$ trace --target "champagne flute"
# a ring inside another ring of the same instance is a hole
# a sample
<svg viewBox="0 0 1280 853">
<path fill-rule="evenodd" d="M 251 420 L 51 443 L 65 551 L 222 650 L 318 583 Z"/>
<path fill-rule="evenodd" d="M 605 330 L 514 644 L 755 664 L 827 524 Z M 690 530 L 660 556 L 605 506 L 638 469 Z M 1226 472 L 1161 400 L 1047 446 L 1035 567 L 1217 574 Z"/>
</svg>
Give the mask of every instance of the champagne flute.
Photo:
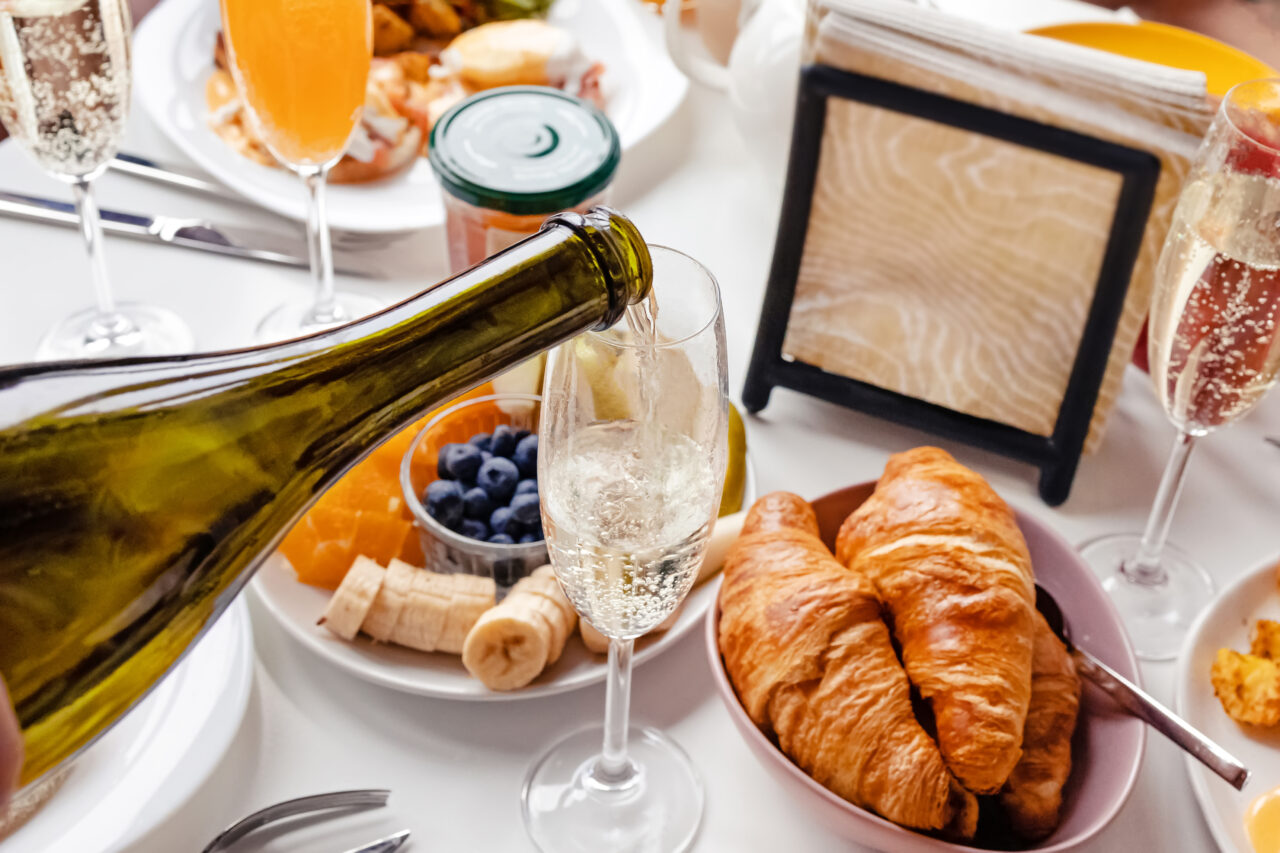
<svg viewBox="0 0 1280 853">
<path fill-rule="evenodd" d="M 675 250 L 652 246 L 653 286 L 649 299 L 629 307 L 625 321 L 608 330 L 583 335 L 554 351 L 546 368 L 538 463 L 548 554 L 562 587 L 579 613 L 609 639 L 605 725 L 578 731 L 555 744 L 531 767 L 522 792 L 524 821 L 536 845 L 544 851 L 683 850 L 690 844 L 700 823 L 703 795 L 699 777 L 682 748 L 653 728 L 628 726 L 632 651 L 635 639 L 656 627 L 676 609 L 694 582 L 718 511 L 727 455 L 727 408 L 724 327 L 716 281 L 702 265 Z"/>
<path fill-rule="evenodd" d="M 130 19 L 126 0 L 27 0 L 0 14 L 0 122 L 46 173 L 71 185 L 87 248 L 97 305 L 65 318 L 46 333 L 37 347 L 37 359 L 104 358 L 187 352 L 194 346 L 190 330 L 175 314 L 160 307 L 114 300 L 107 272 L 99 214 L 92 192 L 92 181 L 104 171 L 118 150 L 130 104 Z"/>
<path fill-rule="evenodd" d="M 1101 537 L 1083 545 L 1080 552 L 1099 574 L 1125 620 L 1139 656 L 1149 660 L 1173 659 L 1191 622 L 1213 595 L 1212 580 L 1200 565 L 1166 541 L 1191 451 L 1196 439 L 1249 413 L 1275 383 L 1280 365 L 1280 163 L 1280 80 L 1262 80 L 1239 84 L 1226 95 L 1186 178 L 1158 266 L 1150 318 L 1149 361 L 1154 388 L 1178 434 L 1144 532 Z"/>
<path fill-rule="evenodd" d="M 331 243 L 325 211 L 325 189 L 329 171 L 341 158 L 361 118 L 372 55 L 372 14 L 369 0 L 222 0 L 222 22 L 230 67 L 249 117 L 260 138 L 279 162 L 302 179 L 308 194 L 307 234 L 314 295 L 310 298 L 295 298 L 277 307 L 260 322 L 257 333 L 260 340 L 271 341 L 296 337 L 355 320 L 384 306 L 376 299 L 356 294 L 335 292 Z"/>
</svg>

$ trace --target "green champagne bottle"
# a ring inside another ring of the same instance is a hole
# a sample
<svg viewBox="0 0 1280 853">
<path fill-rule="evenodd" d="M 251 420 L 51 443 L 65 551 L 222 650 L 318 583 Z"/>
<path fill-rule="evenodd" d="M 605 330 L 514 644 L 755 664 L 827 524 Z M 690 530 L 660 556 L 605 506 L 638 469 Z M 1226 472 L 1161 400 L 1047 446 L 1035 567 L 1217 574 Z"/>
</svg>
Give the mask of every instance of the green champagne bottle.
<svg viewBox="0 0 1280 853">
<path fill-rule="evenodd" d="M 274 345 L 219 353 L 116 361 L 33 364 L 0 370 L 0 672 L 8 686 L 26 741 L 25 783 L 36 779 L 94 739 L 148 692 L 227 606 L 294 521 L 323 491 L 378 444 L 429 408 L 584 330 L 610 325 L 647 292 L 653 276 L 648 251 L 630 220 L 599 207 L 586 215 L 557 214 L 540 232 L 483 263 L 377 315 L 341 328 Z"/>
</svg>

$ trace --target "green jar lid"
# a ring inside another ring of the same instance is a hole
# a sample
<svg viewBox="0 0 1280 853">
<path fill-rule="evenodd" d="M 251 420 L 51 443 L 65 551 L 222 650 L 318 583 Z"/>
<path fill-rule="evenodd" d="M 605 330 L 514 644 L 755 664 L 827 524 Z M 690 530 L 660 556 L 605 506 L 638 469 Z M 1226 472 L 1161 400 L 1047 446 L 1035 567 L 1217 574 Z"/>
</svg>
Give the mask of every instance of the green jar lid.
<svg viewBox="0 0 1280 853">
<path fill-rule="evenodd" d="M 513 86 L 484 91 L 454 106 L 435 123 L 430 138 L 429 161 L 446 192 L 475 206 L 520 215 L 549 214 L 578 206 L 608 186 L 620 161 L 620 145 L 616 129 L 602 112 L 585 101 L 549 87 Z"/>
</svg>

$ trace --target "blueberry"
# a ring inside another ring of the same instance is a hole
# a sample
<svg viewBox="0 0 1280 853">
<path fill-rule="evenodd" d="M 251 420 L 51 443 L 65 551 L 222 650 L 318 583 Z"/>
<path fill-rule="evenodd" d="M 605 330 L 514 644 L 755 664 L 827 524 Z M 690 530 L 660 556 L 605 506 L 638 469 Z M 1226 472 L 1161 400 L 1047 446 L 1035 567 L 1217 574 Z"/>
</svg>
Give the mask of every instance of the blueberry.
<svg viewBox="0 0 1280 853">
<path fill-rule="evenodd" d="M 490 531 L 488 525 L 483 521 L 470 518 L 464 518 L 461 522 L 459 530 L 461 534 L 470 538 L 482 541 L 488 540 L 490 536 Z"/>
<path fill-rule="evenodd" d="M 493 509 L 493 503 L 486 491 L 479 487 L 473 487 L 466 491 L 463 496 L 464 517 L 471 519 L 478 519 L 482 521 L 487 521 Z"/>
<path fill-rule="evenodd" d="M 452 448 L 460 446 L 455 443 L 449 443 L 441 447 L 438 453 L 436 470 L 437 476 L 441 479 L 454 479 L 454 475 L 450 472 L 448 464 L 448 459 Z"/>
<path fill-rule="evenodd" d="M 495 457 L 487 461 L 481 466 L 477 475 L 477 484 L 488 492 L 492 500 L 498 504 L 507 504 L 514 492 L 519 479 L 519 472 L 515 464 L 509 460 L 495 455 Z"/>
<path fill-rule="evenodd" d="M 496 534 L 505 534 L 509 532 L 509 526 L 511 522 L 512 510 L 508 507 L 499 507 L 492 512 L 489 518 L 489 525 L 492 531 Z"/>
<path fill-rule="evenodd" d="M 539 519 L 540 515 L 539 500 L 537 494 L 524 494 L 515 496 L 511 502 L 510 506 L 512 518 L 524 525 L 534 525 Z"/>
<path fill-rule="evenodd" d="M 515 497 L 524 494 L 538 494 L 538 483 L 536 479 L 522 479 L 517 485 L 514 493 Z"/>
<path fill-rule="evenodd" d="M 530 434 L 519 441 L 513 453 L 512 458 L 521 474 L 527 478 L 536 478 L 537 474 L 538 439 L 536 435 Z"/>
<path fill-rule="evenodd" d="M 453 479 L 465 481 L 474 479 L 483 462 L 482 451 L 471 444 L 450 444 L 442 454 L 442 459 Z"/>
<path fill-rule="evenodd" d="M 496 457 L 510 457 L 516 446 L 515 432 L 508 425 L 502 424 L 496 427 L 492 435 L 489 449 Z"/>
<path fill-rule="evenodd" d="M 487 541 L 492 544 L 499 544 L 510 545 L 515 543 L 511 536 L 499 533 L 489 537 Z"/>
<path fill-rule="evenodd" d="M 521 544 L 528 544 L 542 540 L 542 536 L 531 532 L 522 535 L 518 541 Z"/>
<path fill-rule="evenodd" d="M 428 485 L 424 495 L 428 514 L 446 527 L 454 528 L 462 518 L 463 510 L 463 491 L 459 484 L 450 480 L 437 480 Z"/>
<path fill-rule="evenodd" d="M 490 451 L 491 433 L 483 432 L 475 435 L 469 439 L 468 443 L 476 447 L 482 451 Z"/>
</svg>

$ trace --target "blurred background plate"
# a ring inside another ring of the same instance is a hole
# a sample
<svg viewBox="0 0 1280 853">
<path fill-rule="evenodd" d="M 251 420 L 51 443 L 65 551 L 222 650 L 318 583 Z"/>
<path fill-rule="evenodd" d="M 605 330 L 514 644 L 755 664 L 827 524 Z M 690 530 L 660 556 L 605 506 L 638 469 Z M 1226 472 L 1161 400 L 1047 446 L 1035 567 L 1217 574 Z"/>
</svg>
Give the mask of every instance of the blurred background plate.
<svg viewBox="0 0 1280 853">
<path fill-rule="evenodd" d="M 1217 595 L 1191 628 L 1178 661 L 1174 704 L 1179 715 L 1245 763 L 1252 774 L 1243 789 L 1238 792 L 1220 781 L 1213 773 L 1188 756 L 1186 767 L 1194 793 L 1215 841 L 1225 853 L 1250 853 L 1252 848 L 1245 834 L 1243 819 L 1245 810 L 1256 797 L 1280 786 L 1280 731 L 1241 726 L 1233 721 L 1222 708 L 1210 681 L 1210 671 L 1218 649 L 1225 647 L 1247 653 L 1253 624 L 1260 618 L 1280 620 L 1280 592 L 1277 588 L 1277 570 L 1280 560 L 1272 559 L 1243 575 Z"/>
<path fill-rule="evenodd" d="M 305 194 L 300 180 L 283 169 L 264 167 L 241 156 L 222 142 L 206 124 L 205 82 L 214 69 L 213 49 L 220 22 L 218 0 L 165 0 L 140 23 L 133 41 L 134 93 L 158 128 L 202 169 L 248 199 L 268 209 L 297 220 L 305 220 Z M 627 0 L 558 0 L 548 20 L 573 33 L 587 56 L 605 63 L 604 89 L 608 101 L 606 111 L 618 130 L 624 153 L 668 121 L 682 102 L 688 85 L 654 37 L 638 3 Z M 425 158 L 420 158 L 407 170 L 386 180 L 364 184 L 331 186 L 328 195 L 328 218 L 332 228 L 360 232 L 401 231 L 442 225 L 444 217 L 439 187 Z"/>
<path fill-rule="evenodd" d="M 1028 30 L 1033 34 L 1175 68 L 1204 71 L 1209 93 L 1221 97 L 1235 84 L 1248 80 L 1277 76 L 1276 72 L 1264 62 L 1242 51 L 1208 36 L 1174 26 L 1148 21 L 1129 23 L 1095 21 L 1055 25 Z"/>
<path fill-rule="evenodd" d="M 64 784 L 32 819 L 0 844 L 0 853 L 112 853 L 123 851 L 182 807 L 221 761 L 240 726 L 251 693 L 254 663 L 252 639 L 246 603 L 236 601 L 170 675 L 126 717 L 77 759 Z"/>
</svg>

